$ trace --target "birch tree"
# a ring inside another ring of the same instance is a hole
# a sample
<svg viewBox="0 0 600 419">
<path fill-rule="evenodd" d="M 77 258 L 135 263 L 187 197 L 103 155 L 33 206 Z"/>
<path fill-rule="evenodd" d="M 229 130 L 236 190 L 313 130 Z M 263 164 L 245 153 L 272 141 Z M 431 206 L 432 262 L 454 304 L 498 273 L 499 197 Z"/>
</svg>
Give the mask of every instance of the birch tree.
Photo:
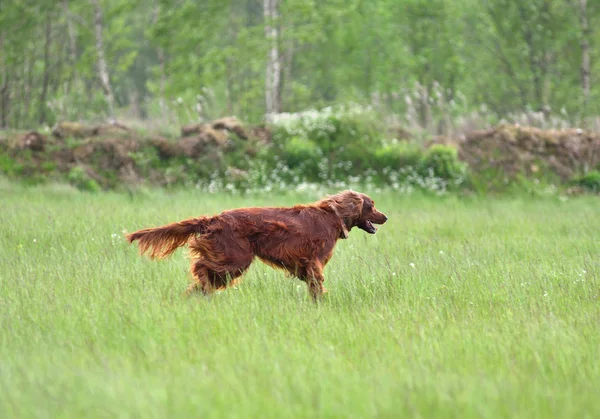
<svg viewBox="0 0 600 419">
<path fill-rule="evenodd" d="M 281 59 L 278 46 L 279 41 L 278 26 L 278 19 L 279 15 L 278 0 L 264 0 L 265 34 L 268 46 L 265 83 L 266 113 L 268 119 L 270 114 L 275 114 L 280 112 L 281 67 Z"/>
<path fill-rule="evenodd" d="M 109 72 L 105 56 L 105 52 L 103 38 L 103 20 L 102 11 L 98 0 L 90 0 L 93 7 L 96 45 L 97 61 L 97 68 L 102 87 L 108 107 L 109 114 L 109 118 L 113 123 L 115 119 L 115 102 L 113 92 L 110 81 Z"/>
</svg>

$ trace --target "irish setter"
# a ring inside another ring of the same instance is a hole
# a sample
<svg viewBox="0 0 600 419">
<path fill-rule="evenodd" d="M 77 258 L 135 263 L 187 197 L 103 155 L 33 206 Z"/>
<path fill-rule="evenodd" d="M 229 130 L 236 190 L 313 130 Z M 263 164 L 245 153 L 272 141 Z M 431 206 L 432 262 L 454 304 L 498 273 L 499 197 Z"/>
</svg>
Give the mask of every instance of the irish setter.
<svg viewBox="0 0 600 419">
<path fill-rule="evenodd" d="M 371 234 L 377 231 L 375 224 L 384 224 L 388 217 L 375 209 L 374 201 L 364 194 L 348 190 L 327 197 L 313 204 L 288 207 L 243 208 L 226 211 L 218 215 L 193 218 L 159 227 L 140 230 L 125 236 L 131 244 L 138 239 L 141 255 L 148 251 L 151 258 L 160 258 L 168 256 L 181 246 L 189 244 L 193 282 L 188 289 L 188 293 L 199 290 L 206 294 L 231 286 L 250 266 L 255 256 L 270 266 L 283 269 L 307 283 L 311 296 L 316 299 L 325 292 L 323 269 L 332 256 L 337 239 L 347 239 L 350 229 L 357 227 Z"/>
</svg>

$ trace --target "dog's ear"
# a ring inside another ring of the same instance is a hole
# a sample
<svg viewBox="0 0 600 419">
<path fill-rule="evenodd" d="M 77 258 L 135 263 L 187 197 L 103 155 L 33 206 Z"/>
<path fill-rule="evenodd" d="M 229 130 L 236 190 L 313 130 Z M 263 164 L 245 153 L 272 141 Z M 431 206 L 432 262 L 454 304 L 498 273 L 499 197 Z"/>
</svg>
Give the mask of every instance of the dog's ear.
<svg viewBox="0 0 600 419">
<path fill-rule="evenodd" d="M 361 218 L 364 199 L 361 194 L 353 191 L 348 190 L 328 197 L 328 200 L 330 204 L 334 209 L 336 213 L 344 222 L 348 229 L 354 226 L 356 221 Z"/>
</svg>

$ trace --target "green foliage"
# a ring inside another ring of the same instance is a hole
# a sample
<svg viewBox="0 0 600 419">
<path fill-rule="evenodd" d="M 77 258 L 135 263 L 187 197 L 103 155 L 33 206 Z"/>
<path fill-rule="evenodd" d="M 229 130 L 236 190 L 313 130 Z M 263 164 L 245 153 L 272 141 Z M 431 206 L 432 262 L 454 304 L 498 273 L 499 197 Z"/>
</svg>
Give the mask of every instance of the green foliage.
<svg viewBox="0 0 600 419">
<path fill-rule="evenodd" d="M 381 135 L 377 129 L 379 121 L 371 109 L 354 104 L 323 108 L 318 110 L 310 110 L 297 113 L 288 113 L 274 116 L 272 123 L 274 127 L 273 139 L 276 143 L 284 144 L 291 138 L 302 138 L 312 142 L 328 156 L 343 156 L 347 147 L 358 144 L 363 147 L 375 146 L 381 142 Z"/>
<path fill-rule="evenodd" d="M 23 164 L 19 163 L 12 158 L 6 154 L 2 153 L 0 156 L 0 173 L 6 174 L 10 177 L 17 176 L 23 173 L 24 168 Z"/>
<path fill-rule="evenodd" d="M 589 172 L 584 175 L 574 178 L 571 182 L 573 185 L 578 186 L 586 190 L 593 192 L 600 192 L 600 171 L 594 170 Z"/>
<path fill-rule="evenodd" d="M 309 139 L 296 136 L 294 136 L 286 140 L 282 148 L 283 154 L 282 156 L 285 162 L 291 169 L 306 166 L 308 170 L 317 169 L 317 164 L 321 159 L 323 155 L 322 151 L 315 142 Z"/>
<path fill-rule="evenodd" d="M 151 169 L 159 169 L 165 167 L 166 161 L 160 159 L 159 153 L 157 148 L 153 147 L 146 146 L 135 152 L 130 152 L 129 155 L 133 160 L 136 166 L 140 171 L 141 175 L 145 177 L 149 176 Z"/>
<path fill-rule="evenodd" d="M 97 181 L 89 177 L 84 168 L 80 166 L 74 166 L 69 172 L 67 177 L 69 182 L 80 190 L 90 192 L 100 192 L 101 188 Z"/>
<path fill-rule="evenodd" d="M 42 171 L 48 173 L 56 171 L 58 167 L 58 164 L 54 161 L 45 161 L 41 163 L 40 167 Z"/>
<path fill-rule="evenodd" d="M 591 78 L 598 72 L 596 46 L 600 41 L 600 3 L 589 1 L 583 12 L 579 1 L 535 0 L 525 3 L 512 0 L 476 1 L 428 0 L 320 1 L 290 0 L 279 2 L 279 50 L 282 82 L 280 96 L 283 111 L 292 112 L 350 102 L 371 104 L 381 112 L 433 133 L 449 120 L 482 111 L 487 120 L 507 118 L 514 114 L 550 108 L 554 115 L 574 121 L 580 116 L 595 115 L 600 111 L 600 84 L 592 82 L 589 97 L 584 99 L 581 78 L 584 45 L 590 45 Z M 265 111 L 265 68 L 269 43 L 265 36 L 263 3 L 255 0 L 206 0 L 200 4 L 194 0 L 102 0 L 104 51 L 117 106 L 123 119 L 145 117 L 184 123 L 234 114 L 249 122 L 262 122 Z M 51 125 L 60 120 L 103 119 L 106 115 L 106 100 L 98 82 L 96 42 L 91 1 L 23 1 L 4 1 L 0 7 L 0 90 L 12 92 L 9 100 L 0 98 L 0 123 L 16 128 Z M 346 136 L 345 123 L 336 134 L 312 138 L 325 151 L 336 149 Z M 589 30 L 581 26 L 586 19 Z"/>
<path fill-rule="evenodd" d="M 419 165 L 419 171 L 424 174 L 430 170 L 432 171 L 433 175 L 450 182 L 460 184 L 464 179 L 467 172 L 467 167 L 465 163 L 460 161 L 458 157 L 458 153 L 456 147 L 441 145 L 437 144 L 427 149 Z"/>
<path fill-rule="evenodd" d="M 394 141 L 383 145 L 376 149 L 373 154 L 374 160 L 374 167 L 379 168 L 385 168 L 387 167 L 395 169 L 403 167 L 418 167 L 423 155 L 422 149 L 413 144 L 402 141 Z"/>
</svg>

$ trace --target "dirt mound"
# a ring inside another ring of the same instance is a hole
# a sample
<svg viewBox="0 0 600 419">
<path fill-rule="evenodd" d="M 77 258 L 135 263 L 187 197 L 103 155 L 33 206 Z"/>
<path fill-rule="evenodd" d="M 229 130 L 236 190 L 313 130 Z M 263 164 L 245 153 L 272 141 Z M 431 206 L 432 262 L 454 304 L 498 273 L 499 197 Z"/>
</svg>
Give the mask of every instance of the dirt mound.
<svg viewBox="0 0 600 419">
<path fill-rule="evenodd" d="M 177 144 L 184 156 L 192 157 L 196 157 L 202 154 L 206 151 L 207 147 L 214 146 L 218 148 L 225 148 L 228 141 L 228 136 L 224 131 L 215 129 L 210 124 L 199 124 L 199 125 L 183 127 L 182 130 L 182 137 L 177 143 Z"/>
<path fill-rule="evenodd" d="M 212 122 L 212 127 L 217 130 L 225 130 L 233 132 L 241 139 L 248 140 L 248 135 L 245 129 L 241 123 L 237 118 L 233 117 L 223 117 L 225 118 L 218 119 Z"/>
<path fill-rule="evenodd" d="M 186 126 L 181 129 L 182 136 L 178 138 L 166 138 L 156 134 L 148 136 L 120 124 L 90 125 L 74 122 L 61 122 L 54 127 L 51 135 L 43 135 L 35 131 L 16 133 L 5 136 L 0 130 L 0 156 L 1 170 L 12 175 L 39 179 L 49 178 L 66 180 L 87 190 L 94 185 L 107 189 L 146 182 L 150 184 L 163 185 L 178 183 L 196 182 L 200 179 L 207 179 L 215 173 L 231 169 L 228 173 L 234 180 L 243 178 L 245 174 L 229 167 L 243 156 L 255 156 L 264 144 L 271 142 L 272 133 L 267 126 L 244 126 L 237 118 L 227 117 L 209 123 Z"/>
<path fill-rule="evenodd" d="M 595 168 L 600 165 L 600 134 L 579 129 L 555 130 L 546 130 L 530 127 L 523 127 L 516 125 L 502 125 L 491 129 L 471 132 L 462 141 L 454 141 L 446 139 L 439 139 L 438 143 L 452 143 L 458 147 L 460 158 L 469 164 L 473 171 L 478 172 L 489 170 L 500 172 L 508 179 L 513 179 L 523 174 L 530 175 L 542 170 L 549 170 L 556 174 L 563 180 L 567 180 L 579 173 L 584 173 Z"/>
<path fill-rule="evenodd" d="M 272 139 L 272 132 L 270 128 L 266 126 L 255 126 L 250 128 L 250 138 L 256 139 L 259 143 L 264 145 L 271 143 Z"/>
<path fill-rule="evenodd" d="M 162 142 L 161 146 L 164 150 L 166 154 L 172 153 L 194 158 L 213 153 L 216 151 L 226 151 L 233 146 L 235 142 L 241 140 L 245 141 L 254 140 L 261 143 L 266 143 L 271 141 L 271 133 L 269 129 L 264 127 L 252 127 L 248 130 L 236 117 L 225 117 L 208 123 L 188 125 L 181 128 L 181 138 L 174 146 L 170 146 Z"/>
<path fill-rule="evenodd" d="M 181 156 L 182 152 L 181 148 L 175 143 L 163 137 L 155 137 L 150 140 L 150 144 L 157 150 L 159 156 L 162 160 L 166 160 L 175 157 Z"/>
<path fill-rule="evenodd" d="M 198 136 L 203 136 L 208 138 L 217 143 L 221 142 L 228 137 L 228 132 L 233 132 L 241 139 L 248 140 L 248 135 L 245 129 L 239 120 L 234 117 L 226 117 L 215 120 L 210 123 L 196 124 L 188 125 L 181 128 L 181 137 Z"/>
<path fill-rule="evenodd" d="M 20 150 L 24 150 L 28 149 L 37 152 L 45 151 L 44 150 L 48 141 L 47 137 L 35 131 L 31 131 L 22 135 L 17 141 L 17 146 Z"/>
<path fill-rule="evenodd" d="M 105 124 L 94 126 L 88 126 L 80 123 L 64 121 L 65 122 L 60 122 L 53 128 L 52 133 L 54 137 L 62 139 L 67 138 L 74 138 L 81 139 L 89 137 L 109 135 L 118 136 L 129 133 L 130 132 L 129 128 L 119 123 Z"/>
<path fill-rule="evenodd" d="M 73 149 L 73 157 L 76 162 L 93 164 L 99 170 L 107 171 L 118 170 L 124 167 L 133 165 L 134 161 L 130 154 L 139 149 L 139 142 L 133 139 L 111 138 L 105 138 L 100 140 L 89 140 Z"/>
</svg>

